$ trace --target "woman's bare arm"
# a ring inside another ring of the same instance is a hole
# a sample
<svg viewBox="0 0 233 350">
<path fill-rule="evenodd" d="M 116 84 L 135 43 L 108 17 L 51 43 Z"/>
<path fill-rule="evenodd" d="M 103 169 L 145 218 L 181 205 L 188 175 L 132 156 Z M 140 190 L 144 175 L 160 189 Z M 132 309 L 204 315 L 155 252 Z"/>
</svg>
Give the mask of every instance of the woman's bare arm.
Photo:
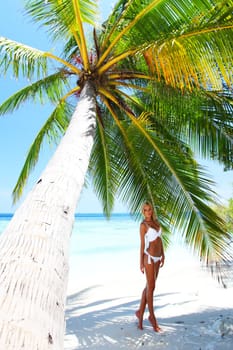
<svg viewBox="0 0 233 350">
<path fill-rule="evenodd" d="M 161 256 L 160 267 L 162 267 L 164 265 L 165 257 L 163 243 L 161 238 L 161 248 L 162 252 Z"/>
<path fill-rule="evenodd" d="M 146 229 L 145 224 L 141 223 L 140 226 L 140 269 L 143 274 L 144 272 L 144 255 L 145 243 L 145 239 Z"/>
</svg>

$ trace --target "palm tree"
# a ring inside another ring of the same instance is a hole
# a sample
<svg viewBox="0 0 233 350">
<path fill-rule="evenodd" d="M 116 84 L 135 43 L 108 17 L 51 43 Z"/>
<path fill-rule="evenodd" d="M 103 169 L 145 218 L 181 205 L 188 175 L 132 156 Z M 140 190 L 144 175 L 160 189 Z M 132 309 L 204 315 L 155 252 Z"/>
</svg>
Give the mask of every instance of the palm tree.
<svg viewBox="0 0 233 350">
<path fill-rule="evenodd" d="M 63 349 L 64 310 L 68 272 L 68 248 L 76 207 L 85 179 L 91 179 L 96 192 L 103 204 L 104 214 L 110 216 L 116 194 L 127 204 L 132 213 L 138 217 L 141 204 L 146 198 L 155 204 L 165 233 L 163 238 L 167 244 L 174 229 L 181 231 L 186 243 L 194 249 L 205 263 L 212 267 L 227 262 L 232 255 L 228 244 L 229 238 L 224 223 L 209 206 L 215 199 L 215 194 L 210 187 L 212 183 L 194 159 L 194 145 L 203 156 L 216 158 L 227 166 L 232 167 L 232 98 L 230 94 L 232 58 L 232 40 L 233 34 L 232 11 L 233 1 L 213 1 L 119 0 L 114 9 L 102 26 L 95 26 L 96 1 L 88 0 L 26 0 L 26 13 L 35 21 L 46 27 L 51 40 L 59 43 L 62 54 L 58 55 L 33 48 L 6 38 L 0 37 L 1 72 L 5 73 L 9 71 L 17 78 L 26 77 L 31 83 L 7 99 L 0 107 L 0 115 L 12 112 L 25 102 L 30 100 L 54 103 L 54 110 L 38 133 L 30 148 L 24 165 L 13 193 L 14 201 L 19 198 L 30 173 L 37 161 L 42 144 L 47 136 L 54 141 L 61 140 L 53 157 L 2 235 L 0 243 L 0 252 L 1 271 L 0 275 L 1 295 L 0 347 L 10 349 Z M 87 42 L 86 31 L 93 26 L 92 42 Z"/>
</svg>

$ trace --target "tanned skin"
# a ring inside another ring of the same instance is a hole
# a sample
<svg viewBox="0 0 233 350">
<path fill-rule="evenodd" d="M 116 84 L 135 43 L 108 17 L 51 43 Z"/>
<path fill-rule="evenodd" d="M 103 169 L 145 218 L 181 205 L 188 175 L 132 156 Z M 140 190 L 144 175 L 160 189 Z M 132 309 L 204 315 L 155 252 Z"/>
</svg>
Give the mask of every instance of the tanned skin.
<svg viewBox="0 0 233 350">
<path fill-rule="evenodd" d="M 148 226 L 153 228 L 158 231 L 160 229 L 160 225 L 156 217 L 152 205 L 147 202 L 142 206 L 142 211 L 144 218 L 143 222 L 140 225 L 140 269 L 143 274 L 145 273 L 146 279 L 146 286 L 142 293 L 141 300 L 139 308 L 135 313 L 138 320 L 138 328 L 142 330 L 143 328 L 143 316 L 145 311 L 146 305 L 148 305 L 149 315 L 148 319 L 156 333 L 162 331 L 157 322 L 154 312 L 153 300 L 156 283 L 160 267 L 164 265 L 165 256 L 163 246 L 162 240 L 159 236 L 153 241 L 151 242 L 147 251 L 151 255 L 157 257 L 162 257 L 159 261 L 155 262 L 151 261 L 151 264 L 148 264 L 148 256 L 144 253 L 145 245 L 145 235 L 148 229 Z"/>
</svg>

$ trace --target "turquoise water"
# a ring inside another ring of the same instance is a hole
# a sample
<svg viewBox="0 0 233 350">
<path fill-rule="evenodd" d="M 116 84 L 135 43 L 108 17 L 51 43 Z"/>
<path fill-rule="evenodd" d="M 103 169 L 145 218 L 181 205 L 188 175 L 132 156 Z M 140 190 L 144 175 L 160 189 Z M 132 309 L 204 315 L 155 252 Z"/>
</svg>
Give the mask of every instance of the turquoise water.
<svg viewBox="0 0 233 350">
<path fill-rule="evenodd" d="M 110 220 L 108 220 L 101 214 L 79 214 L 75 216 L 75 221 L 71 238 L 70 251 L 71 256 L 88 254 L 102 253 L 100 254 L 137 250 L 139 245 L 139 223 L 133 220 L 129 214 L 113 214 Z M 5 229 L 13 214 L 0 214 L 0 234 Z"/>
<path fill-rule="evenodd" d="M 73 258 L 86 256 L 87 258 L 96 255 L 103 256 L 109 254 L 127 253 L 138 254 L 140 245 L 139 222 L 134 220 L 129 214 L 113 214 L 108 221 L 102 214 L 76 214 L 70 245 L 70 257 Z M 184 256 L 182 250 L 182 245 L 180 241 L 176 239 L 174 239 L 171 245 L 171 249 L 165 252 L 176 256 L 176 260 L 183 260 Z M 0 233 L 2 232 L 9 222 L 12 216 L 11 214 L 0 214 Z"/>
<path fill-rule="evenodd" d="M 137 249 L 137 242 L 139 239 L 138 228 L 138 224 L 131 219 L 128 215 L 114 215 L 108 222 L 104 217 L 98 216 L 94 217 L 90 215 L 89 216 L 76 218 L 74 226 L 73 233 L 71 240 L 71 254 L 87 254 L 100 253 L 102 254 L 111 252 L 128 251 L 132 249 Z"/>
<path fill-rule="evenodd" d="M 137 271 L 140 244 L 139 227 L 139 222 L 135 221 L 129 214 L 113 214 L 109 221 L 101 214 L 80 214 L 76 215 L 70 243 L 70 252 L 69 256 L 71 265 L 70 274 L 74 280 L 78 279 L 80 281 L 84 279 L 83 270 L 81 267 L 85 265 L 85 275 L 89 272 L 92 278 L 97 277 L 93 275 L 93 267 L 95 271 L 94 275 L 97 275 L 97 271 L 103 271 L 116 274 L 126 268 L 125 262 L 127 259 L 127 268 L 130 270 L 129 275 Z M 178 269 L 184 269 L 184 260 L 186 267 L 194 262 L 201 267 L 198 258 L 193 255 L 189 249 L 185 248 L 179 239 L 173 239 L 172 244 L 166 252 L 166 262 L 165 266 L 171 266 L 176 265 Z M 9 222 L 12 216 L 11 214 L 0 214 L 0 235 Z M 116 259 L 116 265 L 112 264 Z M 118 257 L 121 257 L 119 261 Z"/>
</svg>

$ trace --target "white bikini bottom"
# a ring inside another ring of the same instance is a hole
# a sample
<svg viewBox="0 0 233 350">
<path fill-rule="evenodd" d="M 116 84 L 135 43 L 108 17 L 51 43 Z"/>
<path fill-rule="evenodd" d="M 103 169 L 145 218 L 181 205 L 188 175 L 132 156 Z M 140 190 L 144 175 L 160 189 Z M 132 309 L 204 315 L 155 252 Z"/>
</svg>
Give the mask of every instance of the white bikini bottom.
<svg viewBox="0 0 233 350">
<path fill-rule="evenodd" d="M 148 256 L 148 264 L 151 264 L 151 260 L 155 263 L 161 260 L 161 256 L 159 257 L 150 255 L 147 251 L 143 252 Z"/>
</svg>

